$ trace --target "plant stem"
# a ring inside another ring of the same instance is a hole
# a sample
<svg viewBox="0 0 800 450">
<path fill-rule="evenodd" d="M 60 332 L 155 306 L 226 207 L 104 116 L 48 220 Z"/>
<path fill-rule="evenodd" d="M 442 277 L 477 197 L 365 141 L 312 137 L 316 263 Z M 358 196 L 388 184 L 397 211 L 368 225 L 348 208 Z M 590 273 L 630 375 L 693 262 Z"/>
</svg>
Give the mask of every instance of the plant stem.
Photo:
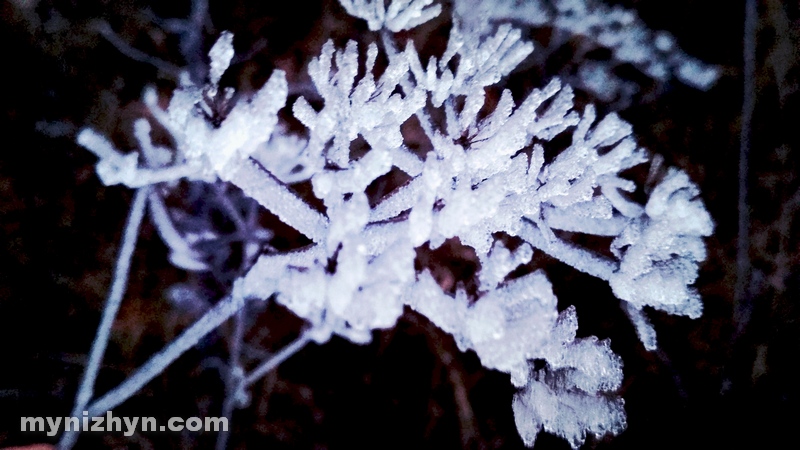
<svg viewBox="0 0 800 450">
<path fill-rule="evenodd" d="M 740 138 L 738 193 L 738 226 L 737 249 L 737 279 L 734 296 L 734 304 L 733 319 L 736 329 L 734 339 L 742 334 L 749 319 L 750 311 L 748 290 L 750 271 L 749 248 L 749 236 L 750 214 L 748 199 L 748 172 L 751 132 L 751 124 L 754 112 L 756 100 L 756 82 L 755 78 L 756 64 L 756 31 L 758 16 L 756 0 L 747 0 L 745 8 L 744 39 L 743 55 L 744 63 L 744 86 Z"/>
<path fill-rule="evenodd" d="M 304 332 L 301 336 L 268 359 L 263 362 L 249 374 L 244 377 L 243 386 L 250 386 L 297 352 L 303 348 L 311 339 L 309 332 Z"/>
<path fill-rule="evenodd" d="M 140 227 L 145 211 L 149 188 L 145 187 L 136 190 L 126 223 L 111 286 L 92 347 L 90 351 L 89 358 L 76 398 L 72 412 L 72 417 L 80 417 L 93 395 L 97 375 L 109 340 L 111 327 L 115 319 L 124 296 L 128 280 L 132 256 L 135 249 Z M 67 450 L 71 448 L 77 438 L 77 432 L 71 432 L 63 435 L 58 449 Z"/>
<path fill-rule="evenodd" d="M 230 357 L 228 371 L 225 383 L 226 390 L 222 408 L 222 415 L 230 426 L 221 430 L 217 436 L 216 449 L 221 450 L 226 449 L 232 423 L 232 416 L 235 409 L 243 370 L 241 364 L 241 355 L 242 345 L 245 329 L 244 307 L 236 313 L 234 320 L 234 330 L 230 346 Z"/>
<path fill-rule="evenodd" d="M 237 296 L 228 296 L 219 302 L 201 318 L 167 346 L 151 358 L 122 383 L 91 404 L 88 409 L 90 417 L 96 416 L 112 409 L 119 405 L 136 393 L 146 384 L 158 375 L 181 355 L 199 342 L 202 338 L 215 329 L 242 308 L 245 299 Z"/>
</svg>

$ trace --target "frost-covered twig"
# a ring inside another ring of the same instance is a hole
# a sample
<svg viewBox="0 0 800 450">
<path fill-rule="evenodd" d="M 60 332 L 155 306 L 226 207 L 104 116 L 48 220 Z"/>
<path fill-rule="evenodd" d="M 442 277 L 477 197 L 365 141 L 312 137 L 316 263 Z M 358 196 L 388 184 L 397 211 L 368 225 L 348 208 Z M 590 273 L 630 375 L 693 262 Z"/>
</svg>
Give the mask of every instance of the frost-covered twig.
<svg viewBox="0 0 800 450">
<path fill-rule="evenodd" d="M 140 227 L 144 214 L 149 188 L 145 187 L 137 190 L 135 194 L 122 236 L 121 244 L 111 286 L 92 347 L 82 381 L 78 391 L 72 412 L 72 417 L 79 417 L 86 408 L 92 398 L 96 379 L 109 339 L 111 327 L 121 304 L 127 285 L 131 261 L 135 248 Z M 60 450 L 67 450 L 71 448 L 77 437 L 77 432 L 65 432 L 59 444 Z"/>
<path fill-rule="evenodd" d="M 128 399 L 159 374 L 174 361 L 189 349 L 194 346 L 205 336 L 227 320 L 243 307 L 245 301 L 241 296 L 232 295 L 221 300 L 202 317 L 168 345 L 152 357 L 123 382 L 89 405 L 88 410 L 90 417 L 100 415 L 114 408 Z"/>
<path fill-rule="evenodd" d="M 169 258 L 171 263 L 176 266 L 188 270 L 199 271 L 208 270 L 207 264 L 201 261 L 199 253 L 193 249 L 182 234 L 177 230 L 161 197 L 157 192 L 153 191 L 149 194 L 150 215 L 151 219 L 159 235 L 165 243 L 170 249 L 170 253 Z"/>
<path fill-rule="evenodd" d="M 562 74 L 568 82 L 595 95 L 600 101 L 626 105 L 639 88 L 636 83 L 622 78 L 615 72 L 616 68 L 628 63 L 657 83 L 665 83 L 674 78 L 687 85 L 700 90 L 708 90 L 721 76 L 721 68 L 706 64 L 687 54 L 678 47 L 675 37 L 665 31 L 651 31 L 634 10 L 617 5 L 611 6 L 599 0 L 456 0 L 455 5 L 455 14 L 476 26 L 485 27 L 484 23 L 513 21 L 518 24 L 533 28 L 551 27 L 553 32 L 540 54 L 545 56 L 575 38 L 578 42 L 574 61 L 580 64 L 576 72 Z M 584 56 L 591 51 L 599 48 L 606 49 L 612 54 L 608 60 L 587 60 Z M 545 59 L 539 58 L 538 63 L 543 64 Z"/>
<path fill-rule="evenodd" d="M 225 381 L 225 395 L 222 407 L 222 415 L 229 425 L 232 421 L 233 411 L 238 407 L 242 407 L 244 403 L 239 385 L 244 373 L 241 357 L 243 342 L 246 329 L 246 303 L 234 316 L 234 325 L 229 347 L 229 359 Z M 221 187 L 215 185 L 216 194 L 226 211 L 234 222 L 239 233 L 243 235 L 248 232 L 248 227 L 235 207 L 228 198 Z M 218 435 L 216 445 L 217 450 L 223 450 L 227 447 L 227 443 L 230 433 L 230 427 L 220 430 Z M 249 264 L 246 250 L 242 254 L 241 271 L 246 271 Z"/>
<path fill-rule="evenodd" d="M 252 160 L 246 160 L 229 169 L 226 175 L 234 184 L 255 200 L 262 206 L 316 242 L 323 240 L 328 223 L 327 219 L 309 206 L 288 189 L 286 185 L 276 178 L 257 162 Z"/>
<path fill-rule="evenodd" d="M 128 43 L 114 31 L 109 23 L 104 20 L 97 20 L 93 25 L 97 32 L 99 33 L 121 53 L 126 56 L 134 60 L 151 65 L 161 71 L 177 80 L 181 72 L 180 67 L 162 59 L 148 54 L 132 46 Z"/>
<path fill-rule="evenodd" d="M 243 377 L 242 387 L 246 387 L 251 385 L 260 379 L 290 357 L 298 352 L 307 344 L 312 341 L 312 334 L 308 332 L 304 332 L 301 336 L 296 339 L 291 343 L 264 361 L 252 371 Z"/>
<path fill-rule="evenodd" d="M 229 347 L 229 359 L 225 381 L 225 396 L 223 403 L 221 416 L 225 419 L 229 426 L 222 429 L 217 436 L 216 447 L 217 450 L 225 450 L 230 433 L 230 426 L 234 410 L 241 405 L 241 398 L 239 385 L 244 372 L 241 363 L 241 353 L 245 328 L 245 318 L 244 311 L 247 307 L 243 307 L 234 315 L 234 328 Z"/>
</svg>

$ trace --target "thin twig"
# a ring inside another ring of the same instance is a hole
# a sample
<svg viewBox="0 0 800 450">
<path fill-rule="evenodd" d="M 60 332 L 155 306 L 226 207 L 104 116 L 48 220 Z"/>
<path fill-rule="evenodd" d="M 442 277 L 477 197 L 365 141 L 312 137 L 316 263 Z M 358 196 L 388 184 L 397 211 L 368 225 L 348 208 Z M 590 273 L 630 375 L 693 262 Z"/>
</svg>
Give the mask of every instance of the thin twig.
<svg viewBox="0 0 800 450">
<path fill-rule="evenodd" d="M 222 416 L 230 426 L 221 430 L 217 437 L 216 450 L 225 450 L 230 433 L 230 427 L 234 410 L 237 406 L 240 383 L 244 373 L 241 361 L 242 346 L 245 332 L 245 316 L 244 307 L 236 313 L 234 320 L 234 331 L 230 342 L 228 371 L 225 380 L 225 397 L 223 401 Z M 213 187 L 218 199 L 235 224 L 238 234 L 242 236 L 246 249 L 248 234 L 248 226 L 235 206 L 230 200 L 226 194 L 224 186 L 215 184 Z M 240 269 L 240 273 L 247 269 L 247 259 L 244 249 Z"/>
<path fill-rule="evenodd" d="M 408 314 L 404 316 L 407 320 L 425 331 L 426 339 L 429 345 L 446 371 L 453 393 L 454 400 L 457 408 L 462 446 L 466 448 L 481 448 L 478 443 L 482 440 L 477 424 L 473 408 L 469 398 L 468 389 L 465 382 L 463 366 L 451 350 L 452 344 L 449 337 L 442 338 L 440 330 L 432 323 L 428 321 L 421 321 L 417 314 Z"/>
<path fill-rule="evenodd" d="M 479 433 L 474 412 L 469 397 L 469 393 L 465 383 L 462 364 L 458 360 L 442 343 L 441 335 L 432 324 L 428 324 L 426 327 L 430 341 L 435 345 L 437 355 L 444 364 L 453 392 L 454 401 L 457 407 L 462 445 L 465 448 L 469 447 L 471 443 L 479 438 Z"/>
<path fill-rule="evenodd" d="M 242 344 L 245 331 L 245 320 L 244 307 L 236 313 L 234 320 L 234 331 L 231 339 L 229 353 L 230 353 L 228 371 L 225 382 L 225 396 L 222 408 L 222 414 L 229 426 L 221 430 L 217 436 L 216 447 L 217 450 L 224 450 L 227 446 L 232 420 L 233 413 L 237 406 L 238 395 L 243 371 L 241 363 Z"/>
<path fill-rule="evenodd" d="M 244 377 L 243 384 L 244 387 L 250 386 L 290 357 L 302 349 L 311 339 L 309 332 L 304 332 L 301 336 L 275 354 L 269 359 L 265 361 L 261 364 L 249 374 Z"/>
<path fill-rule="evenodd" d="M 160 71 L 170 76 L 176 80 L 180 78 L 181 68 L 171 63 L 156 57 L 150 55 L 128 44 L 123 38 L 118 35 L 106 21 L 99 20 L 93 24 L 97 31 L 122 54 L 136 61 L 151 65 Z"/>
<path fill-rule="evenodd" d="M 226 191 L 226 185 L 215 184 L 211 185 L 220 204 L 234 223 L 237 229 L 237 232 L 245 237 L 248 230 L 248 227 L 238 209 L 231 201 L 228 197 Z"/>
<path fill-rule="evenodd" d="M 137 239 L 145 211 L 149 190 L 148 186 L 137 190 L 127 219 L 117 260 L 112 283 L 90 352 L 88 361 L 81 384 L 78 391 L 72 413 L 72 417 L 80 417 L 93 395 L 97 375 L 109 340 L 111 327 L 119 310 L 127 286 L 132 256 L 136 246 Z M 67 450 L 71 448 L 77 438 L 77 433 L 65 433 L 59 445 L 60 450 Z"/>
<path fill-rule="evenodd" d="M 744 61 L 744 85 L 742 113 L 740 135 L 738 201 L 737 273 L 737 279 L 734 296 L 733 320 L 736 327 L 735 337 L 742 334 L 749 318 L 750 312 L 748 289 L 750 270 L 749 247 L 750 215 L 748 197 L 748 172 L 751 132 L 751 124 L 755 108 L 756 98 L 755 72 L 756 68 L 756 29 L 758 16 L 756 0 L 747 0 L 745 8 L 744 39 L 743 57 Z"/>
<path fill-rule="evenodd" d="M 239 296 L 228 296 L 219 302 L 202 317 L 165 348 L 153 356 L 122 383 L 91 404 L 88 409 L 90 417 L 97 416 L 116 407 L 132 396 L 185 352 L 196 344 L 205 336 L 227 320 L 243 307 L 244 299 Z"/>
</svg>

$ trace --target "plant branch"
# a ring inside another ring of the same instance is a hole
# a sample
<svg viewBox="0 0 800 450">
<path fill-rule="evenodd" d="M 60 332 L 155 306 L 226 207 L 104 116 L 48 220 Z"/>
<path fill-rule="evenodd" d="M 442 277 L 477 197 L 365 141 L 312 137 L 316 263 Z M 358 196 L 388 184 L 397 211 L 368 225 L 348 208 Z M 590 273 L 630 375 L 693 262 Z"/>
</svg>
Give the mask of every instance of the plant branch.
<svg viewBox="0 0 800 450">
<path fill-rule="evenodd" d="M 241 363 L 242 344 L 245 331 L 245 326 L 244 307 L 236 313 L 234 320 L 234 327 L 233 334 L 230 345 L 230 356 L 227 375 L 225 382 L 225 397 L 223 401 L 222 411 L 222 415 L 226 420 L 229 425 L 229 427 L 221 430 L 217 436 L 216 447 L 217 450 L 223 450 L 227 448 L 227 444 L 230 433 L 230 424 L 232 423 L 232 415 L 237 406 L 239 388 L 243 371 Z"/>
<path fill-rule="evenodd" d="M 744 84 L 743 101 L 740 136 L 738 194 L 738 227 L 737 250 L 737 279 L 734 296 L 734 305 L 733 318 L 735 327 L 735 337 L 741 335 L 749 319 L 750 309 L 748 294 L 748 288 L 750 272 L 749 247 L 750 217 L 748 198 L 748 172 L 751 132 L 751 124 L 755 108 L 756 98 L 756 82 L 755 78 L 756 52 L 756 31 L 758 16 L 756 0 L 747 0 L 745 8 L 744 39 L 743 57 L 744 61 Z"/>
<path fill-rule="evenodd" d="M 243 387 L 249 386 L 260 379 L 287 359 L 302 349 L 305 345 L 311 341 L 310 332 L 307 331 L 290 344 L 285 347 L 261 364 L 249 374 L 244 377 L 243 383 Z"/>
<path fill-rule="evenodd" d="M 196 344 L 205 336 L 218 327 L 243 307 L 244 299 L 239 296 L 228 296 L 219 302 L 194 324 L 166 347 L 152 357 L 121 384 L 104 395 L 89 406 L 88 410 L 90 416 L 97 416 L 116 407 L 132 396 L 185 352 Z"/>
<path fill-rule="evenodd" d="M 148 186 L 137 190 L 127 219 L 124 231 L 111 286 L 92 347 L 82 381 L 77 394 L 72 413 L 72 417 L 79 417 L 85 409 L 92 397 L 97 376 L 110 336 L 110 331 L 123 299 L 128 281 L 131 262 L 145 210 L 149 191 Z M 65 433 L 59 445 L 60 450 L 69 450 L 73 445 L 78 433 Z"/>
</svg>

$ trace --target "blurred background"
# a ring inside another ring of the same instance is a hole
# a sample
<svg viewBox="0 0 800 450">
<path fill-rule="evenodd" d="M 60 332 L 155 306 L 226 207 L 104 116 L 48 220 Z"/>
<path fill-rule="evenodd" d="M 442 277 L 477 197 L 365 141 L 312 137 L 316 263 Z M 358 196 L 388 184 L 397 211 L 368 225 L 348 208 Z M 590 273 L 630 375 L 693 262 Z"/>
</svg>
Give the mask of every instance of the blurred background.
<svg viewBox="0 0 800 450">
<path fill-rule="evenodd" d="M 204 13 L 186 1 L 163 2 L 123 0 L 9 0 L 2 3 L 0 29 L 3 88 L 0 96 L 3 148 L 0 154 L 0 268 L 0 447 L 49 442 L 45 434 L 19 433 L 19 416 L 68 416 L 103 306 L 132 192 L 125 187 L 103 187 L 94 173 L 95 157 L 74 142 L 78 129 L 91 125 L 124 149 L 134 149 L 133 120 L 148 115 L 140 97 L 145 86 L 156 85 L 165 101 L 181 69 L 202 74 L 204 56 L 222 30 L 233 31 L 238 55 L 222 83 L 246 93 L 260 87 L 276 67 L 285 71 L 292 86 L 288 103 L 314 92 L 304 68 L 326 40 L 371 42 L 378 39 L 363 22 L 348 16 L 336 0 L 294 0 L 290 2 L 211 1 Z M 792 445 L 800 413 L 800 310 L 800 182 L 798 168 L 800 2 L 758 1 L 754 113 L 749 168 L 749 281 L 738 308 L 733 308 L 736 282 L 738 158 L 742 111 L 744 2 L 727 0 L 606 1 L 634 9 L 651 30 L 669 30 L 686 53 L 721 68 L 721 79 L 706 93 L 675 82 L 656 83 L 624 65 L 616 70 L 640 88 L 625 101 L 598 105 L 601 113 L 616 111 L 633 125 L 640 144 L 690 174 L 717 225 L 697 284 L 706 308 L 698 321 L 649 311 L 659 336 L 659 351 L 646 352 L 607 284 L 541 255 L 532 264 L 546 269 L 562 308 L 575 304 L 580 322 L 579 335 L 610 338 L 612 349 L 623 358 L 625 378 L 620 392 L 626 402 L 628 429 L 620 436 L 589 440 L 584 448 L 708 448 Z M 408 309 L 394 329 L 376 332 L 372 343 L 361 347 L 336 338 L 324 346 L 310 345 L 254 386 L 251 405 L 235 413 L 229 448 L 523 448 L 510 410 L 513 390 L 506 374 L 484 369 L 474 353 L 460 353 L 451 337 Z M 220 273 L 197 275 L 170 266 L 167 250 L 152 226 L 145 222 L 134 258 L 128 290 L 101 370 L 96 393 L 113 387 L 195 320 L 209 304 L 229 288 L 237 250 L 219 256 Z M 224 387 L 220 373 L 232 327 L 225 324 L 114 412 L 115 416 L 216 416 L 220 411 Z M 270 301 L 247 312 L 256 325 L 247 331 L 245 354 L 254 361 L 284 346 L 296 336 L 303 322 Z M 83 434 L 76 448 L 213 448 L 216 435 L 188 433 Z M 584 63 L 570 56 L 582 45 L 578 37 L 555 49 L 542 64 L 529 65 L 506 80 L 515 93 L 526 93 L 555 76 L 571 77 Z M 467 248 L 453 243 L 433 252 L 422 249 L 417 259 L 442 282 L 469 282 L 477 269 L 476 259 Z M 398 37 L 414 39 L 424 58 L 444 51 L 450 26 L 448 1 L 441 17 Z M 276 234 L 267 245 L 283 251 L 304 243 L 265 212 L 261 222 Z M 554 33 L 544 25 L 525 36 L 544 49 Z M 535 448 L 569 449 L 567 442 L 543 433 Z M 202 291 L 201 300 L 177 301 L 176 289 L 189 286 Z M 174 201 L 192 214 L 203 204 L 185 196 Z M 578 93 L 578 103 L 598 102 L 590 93 Z M 291 128 L 290 107 L 280 113 Z M 590 56 L 599 60 L 610 57 L 601 51 Z M 220 230 L 231 225 L 219 218 Z"/>
</svg>

